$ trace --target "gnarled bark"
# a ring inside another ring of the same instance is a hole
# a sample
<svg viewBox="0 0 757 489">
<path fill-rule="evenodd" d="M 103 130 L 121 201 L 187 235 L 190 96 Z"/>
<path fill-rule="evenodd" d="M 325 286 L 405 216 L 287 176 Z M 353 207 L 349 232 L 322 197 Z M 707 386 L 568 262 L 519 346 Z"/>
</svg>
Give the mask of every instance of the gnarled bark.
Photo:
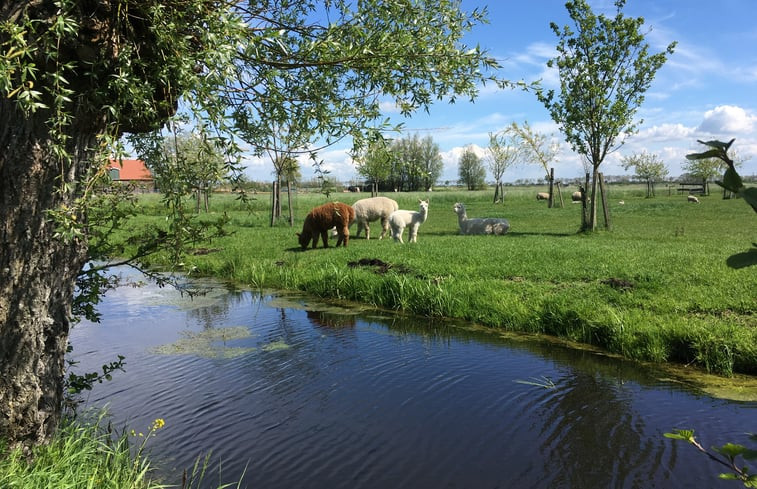
<svg viewBox="0 0 757 489">
<path fill-rule="evenodd" d="M 80 137 L 69 145 L 73 159 L 71 164 L 60 164 L 50 156 L 45 114 L 28 117 L 17 109 L 12 101 L 0 100 L 0 200 L 0 438 L 25 445 L 36 444 L 46 439 L 56 428 L 60 417 L 63 385 L 64 361 L 70 324 L 70 310 L 76 276 L 86 261 L 86 243 L 83 239 L 64 240 L 56 236 L 56 225 L 46 211 L 72 205 L 76 192 L 59 192 L 61 181 L 72 182 L 76 180 L 89 156 L 92 139 Z"/>
</svg>

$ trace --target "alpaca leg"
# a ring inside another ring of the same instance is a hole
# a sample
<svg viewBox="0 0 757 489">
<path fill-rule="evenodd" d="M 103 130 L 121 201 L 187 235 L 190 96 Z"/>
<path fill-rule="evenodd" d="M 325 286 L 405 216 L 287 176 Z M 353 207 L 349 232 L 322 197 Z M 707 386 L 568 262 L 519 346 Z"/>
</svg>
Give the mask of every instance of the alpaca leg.
<svg viewBox="0 0 757 489">
<path fill-rule="evenodd" d="M 404 243 L 402 239 L 402 235 L 404 231 L 404 227 L 396 227 L 396 229 L 393 225 L 392 230 L 392 235 L 395 241 L 400 243 Z"/>
<path fill-rule="evenodd" d="M 413 243 L 417 242 L 417 239 L 418 225 L 412 225 L 409 232 L 410 236 L 409 241 Z"/>
<path fill-rule="evenodd" d="M 325 230 L 321 232 L 321 238 L 323 242 L 323 246 L 324 248 L 328 248 L 328 244 L 327 231 Z M 314 243 L 314 247 L 315 249 L 315 245 Z"/>
<path fill-rule="evenodd" d="M 349 239 L 349 229 L 346 225 L 341 231 L 340 240 L 345 248 L 347 246 Z M 339 245 L 339 243 L 337 243 L 337 248 Z"/>
<path fill-rule="evenodd" d="M 365 229 L 365 232 L 366 240 L 369 240 L 370 238 L 370 228 L 369 223 L 367 220 L 364 225 Z"/>
<path fill-rule="evenodd" d="M 381 221 L 382 231 L 379 237 L 379 240 L 383 239 L 384 235 L 385 236 L 389 229 L 389 224 L 388 219 L 382 217 Z"/>
<path fill-rule="evenodd" d="M 319 235 L 317 232 L 313 232 L 312 235 L 312 247 L 314 250 L 317 246 L 318 241 L 319 239 Z"/>
</svg>

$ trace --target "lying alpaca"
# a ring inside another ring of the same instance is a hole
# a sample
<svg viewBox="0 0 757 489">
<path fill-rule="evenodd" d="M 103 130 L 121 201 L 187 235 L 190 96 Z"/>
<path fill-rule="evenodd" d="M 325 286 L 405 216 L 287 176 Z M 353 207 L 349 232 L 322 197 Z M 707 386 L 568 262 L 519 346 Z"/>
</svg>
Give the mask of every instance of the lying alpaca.
<svg viewBox="0 0 757 489">
<path fill-rule="evenodd" d="M 503 235 L 507 233 L 510 227 L 509 220 L 502 218 L 482 218 L 468 219 L 464 204 L 460 203 L 456 203 L 453 207 L 458 216 L 458 220 L 461 234 L 468 235 Z"/>
<path fill-rule="evenodd" d="M 419 211 L 399 210 L 393 212 L 389 217 L 389 222 L 392 229 L 392 237 L 397 241 L 403 244 L 402 235 L 406 226 L 410 226 L 409 235 L 409 242 L 416 242 L 418 229 L 421 224 L 427 220 L 428 212 L 429 200 L 419 200 Z"/>
<path fill-rule="evenodd" d="M 365 229 L 365 233 L 366 239 L 370 239 L 370 231 L 369 222 L 381 219 L 382 231 L 378 239 L 382 239 L 386 234 L 389 228 L 389 223 L 388 219 L 391 213 L 398 210 L 398 205 L 395 200 L 385 197 L 378 196 L 359 200 L 352 205 L 355 211 L 355 218 L 357 222 L 357 230 L 355 236 L 359 236 L 362 229 Z"/>
<path fill-rule="evenodd" d="M 319 236 L 322 238 L 324 248 L 328 248 L 327 234 L 329 229 L 336 227 L 338 239 L 336 244 L 337 248 L 342 243 L 346 248 L 349 238 L 349 226 L 355 218 L 354 208 L 346 204 L 337 202 L 333 202 L 322 205 L 311 210 L 306 217 L 303 226 L 302 233 L 297 233 L 299 243 L 304 251 L 312 239 L 312 248 L 316 249 Z"/>
</svg>

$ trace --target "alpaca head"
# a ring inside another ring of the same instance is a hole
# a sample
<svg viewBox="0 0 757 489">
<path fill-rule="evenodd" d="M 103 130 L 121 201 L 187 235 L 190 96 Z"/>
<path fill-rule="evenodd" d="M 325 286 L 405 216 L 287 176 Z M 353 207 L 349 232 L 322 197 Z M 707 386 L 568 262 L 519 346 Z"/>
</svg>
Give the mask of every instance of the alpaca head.
<svg viewBox="0 0 757 489">
<path fill-rule="evenodd" d="M 423 215 L 427 215 L 428 211 L 429 204 L 429 200 L 423 200 L 419 199 L 419 212 Z"/>
<path fill-rule="evenodd" d="M 455 203 L 453 207 L 454 211 L 460 216 L 462 216 L 466 215 L 466 212 L 464 204 L 460 203 Z"/>
<path fill-rule="evenodd" d="M 307 249 L 311 239 L 310 235 L 307 233 L 296 233 L 298 240 L 299 243 L 303 250 Z"/>
</svg>

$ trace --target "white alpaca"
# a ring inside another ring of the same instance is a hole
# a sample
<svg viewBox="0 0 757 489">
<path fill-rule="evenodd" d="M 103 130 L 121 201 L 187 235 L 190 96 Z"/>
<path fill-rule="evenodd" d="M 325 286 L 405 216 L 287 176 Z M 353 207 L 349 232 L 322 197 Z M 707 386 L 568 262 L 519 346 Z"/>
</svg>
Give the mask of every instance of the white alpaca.
<svg viewBox="0 0 757 489">
<path fill-rule="evenodd" d="M 698 203 L 700 202 L 698 198 L 696 196 L 692 195 L 688 195 L 687 197 L 687 201 L 690 202 L 694 203 Z"/>
<path fill-rule="evenodd" d="M 401 210 L 394 211 L 389 217 L 389 222 L 392 229 L 392 237 L 397 241 L 404 243 L 402 237 L 405 227 L 410 226 L 409 235 L 409 242 L 416 242 L 418 229 L 422 223 L 426 221 L 428 213 L 429 200 L 419 200 L 419 211 Z"/>
<path fill-rule="evenodd" d="M 358 200 L 353 206 L 355 212 L 357 224 L 357 230 L 355 236 L 359 235 L 362 229 L 365 229 L 365 233 L 366 239 L 370 239 L 370 231 L 369 222 L 381 219 L 382 232 L 379 237 L 380 240 L 385 236 L 389 228 L 389 217 L 394 211 L 398 210 L 398 205 L 395 200 L 385 197 L 375 197 Z"/>
<path fill-rule="evenodd" d="M 549 194 L 545 192 L 539 192 L 538 194 L 537 192 L 536 199 L 539 200 L 548 200 L 549 196 Z"/>
<path fill-rule="evenodd" d="M 458 220 L 461 234 L 468 235 L 503 235 L 507 233 L 510 227 L 509 220 L 502 218 L 478 218 L 468 219 L 464 204 L 460 203 L 456 203 L 453 207 L 458 216 Z"/>
</svg>

